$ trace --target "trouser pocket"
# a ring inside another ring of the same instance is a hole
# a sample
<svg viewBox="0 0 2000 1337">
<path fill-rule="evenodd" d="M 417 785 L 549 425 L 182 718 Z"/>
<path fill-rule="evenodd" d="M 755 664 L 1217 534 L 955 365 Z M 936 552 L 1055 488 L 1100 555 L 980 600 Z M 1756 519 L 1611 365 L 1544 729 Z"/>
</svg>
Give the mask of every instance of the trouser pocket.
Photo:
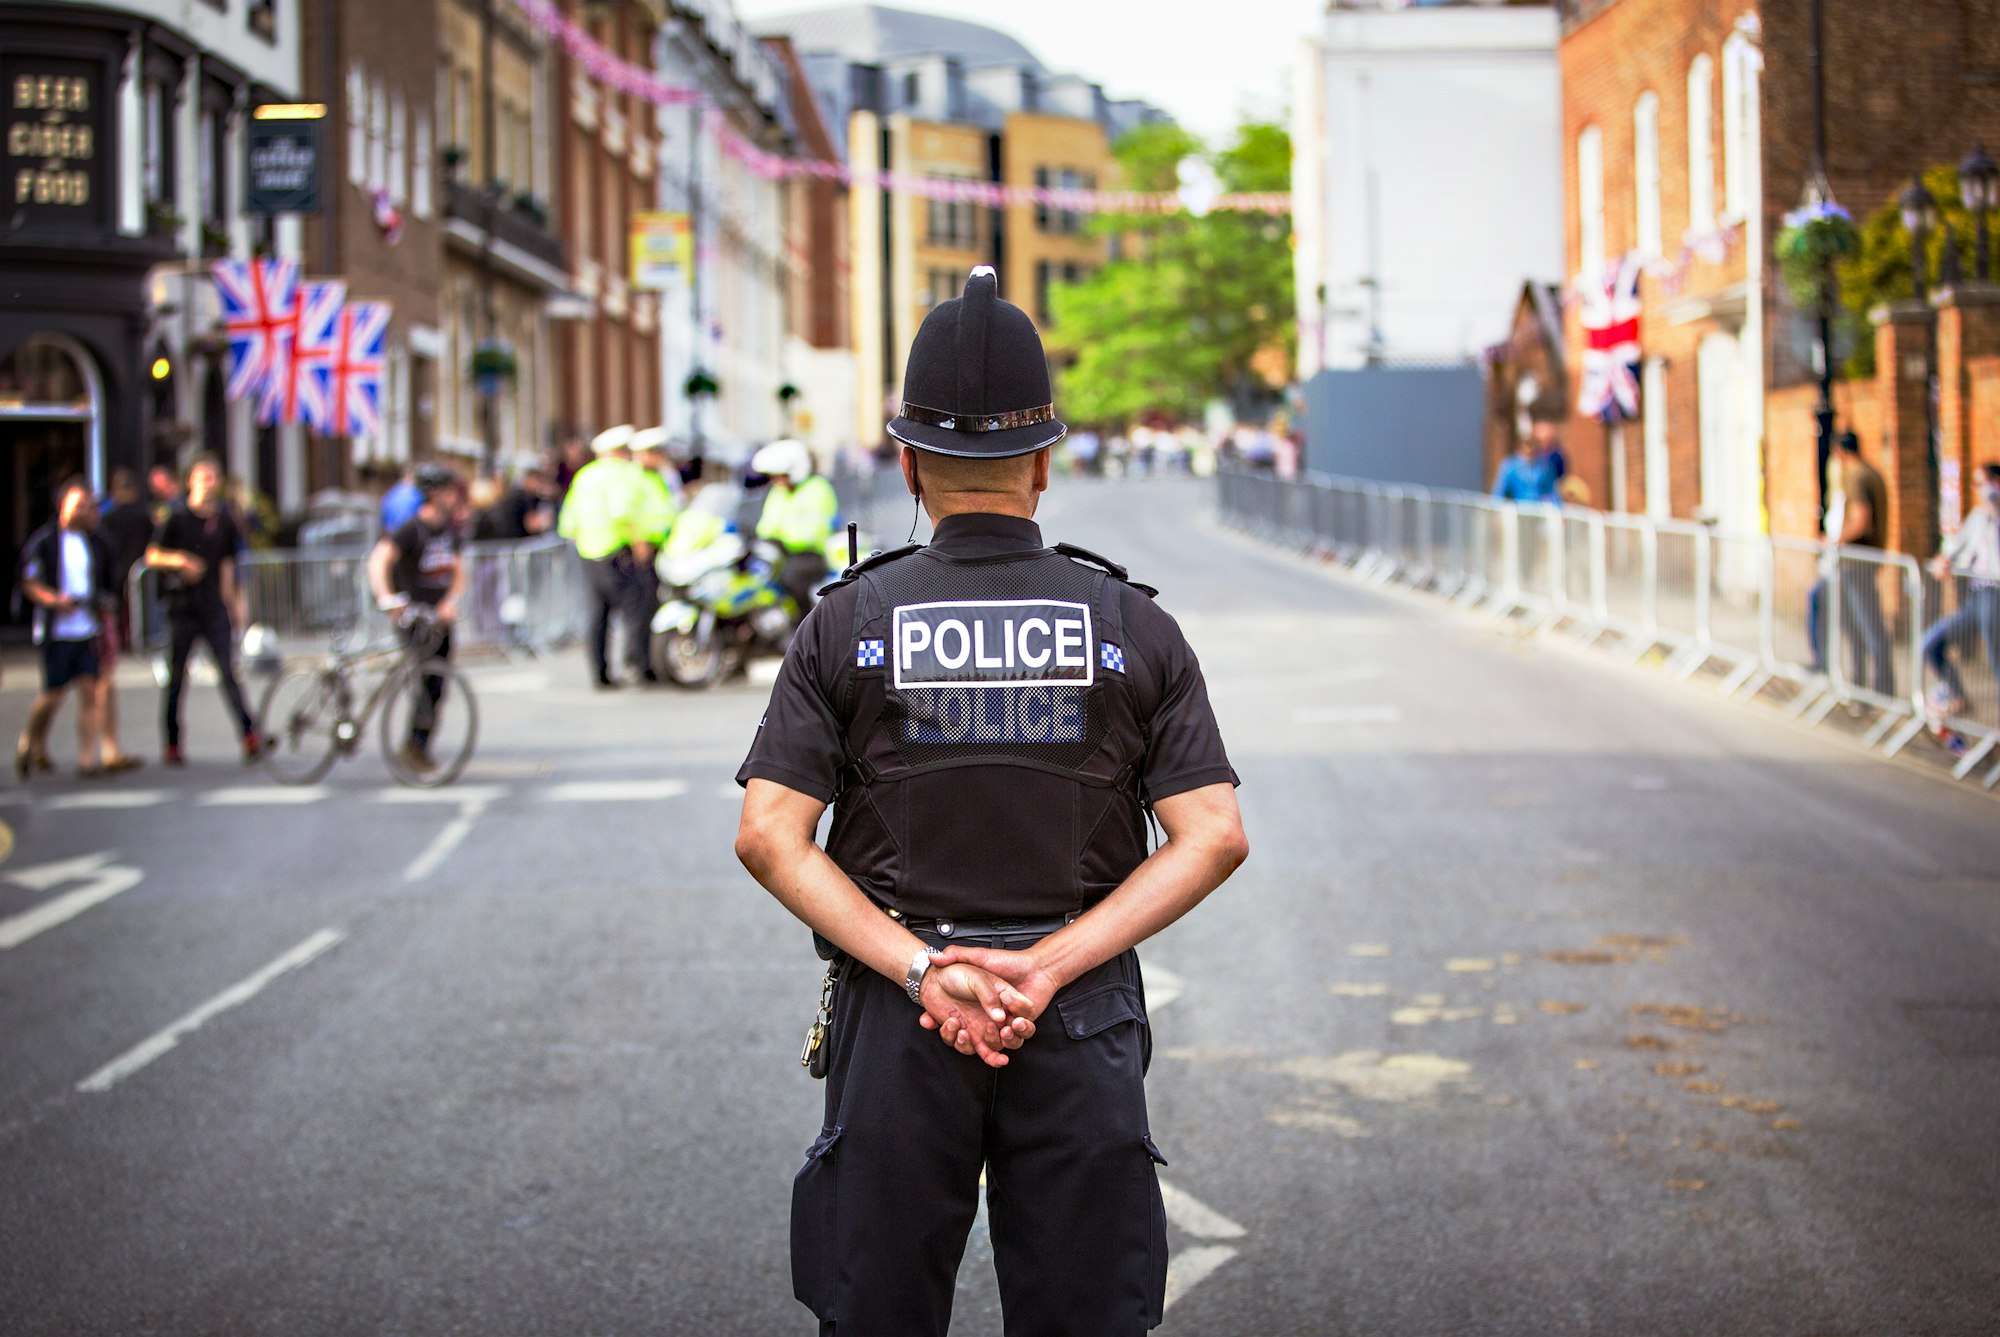
<svg viewBox="0 0 2000 1337">
<path fill-rule="evenodd" d="M 1148 1328 L 1157 1326 L 1163 1321 L 1169 1254 L 1169 1247 L 1163 1197 L 1158 1181 L 1157 1168 L 1168 1164 L 1149 1134 L 1140 1140 L 1150 1162 L 1143 1168 L 1150 1182 L 1150 1244 L 1149 1269 L 1146 1280 Z"/>
<path fill-rule="evenodd" d="M 795 1177 L 791 1226 L 791 1250 L 795 1297 L 823 1321 L 834 1319 L 833 1304 L 838 1265 L 837 1240 L 837 1196 L 839 1127 L 825 1127 L 806 1153 L 806 1161 Z"/>
</svg>

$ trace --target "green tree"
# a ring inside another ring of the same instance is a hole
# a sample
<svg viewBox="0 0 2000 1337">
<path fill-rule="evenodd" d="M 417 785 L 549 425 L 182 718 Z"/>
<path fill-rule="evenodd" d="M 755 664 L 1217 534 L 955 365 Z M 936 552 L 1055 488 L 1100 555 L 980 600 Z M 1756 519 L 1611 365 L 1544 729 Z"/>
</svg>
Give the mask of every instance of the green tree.
<svg viewBox="0 0 2000 1337">
<path fill-rule="evenodd" d="M 1869 312 L 1883 303 L 1909 300 L 1914 296 L 1909 236 L 1902 222 L 1898 200 L 1892 197 L 1867 216 L 1860 226 L 1861 244 L 1859 252 L 1839 267 L 1843 333 L 1853 339 L 1853 351 L 1845 366 L 1849 379 L 1867 379 L 1875 376 L 1875 343 Z M 1949 237 L 1958 245 L 1962 271 L 1971 275 L 1974 221 L 1962 203 L 1956 166 L 1939 164 L 1923 172 L 1924 185 L 1938 201 L 1939 224 L 1926 240 L 1927 265 L 1935 287 Z"/>
<path fill-rule="evenodd" d="M 1242 396 L 1252 383 L 1257 355 L 1277 348 L 1288 358 L 1295 324 L 1289 218 L 1276 215 L 1216 211 L 1199 218 L 1188 215 L 1102 215 L 1091 224 L 1094 234 L 1115 239 L 1115 257 L 1081 282 L 1051 289 L 1052 347 L 1075 356 L 1060 378 L 1064 416 L 1077 423 L 1122 424 L 1154 412 L 1183 420 L 1197 419 L 1207 401 Z M 1209 151 L 1188 131 L 1172 125 L 1143 125 L 1113 146 L 1126 190 L 1151 193 L 1176 191 L 1181 160 L 1193 156 L 1207 159 L 1225 192 L 1284 192 L 1290 189 L 1290 141 L 1285 128 L 1271 123 L 1245 122 L 1220 152 Z"/>
</svg>

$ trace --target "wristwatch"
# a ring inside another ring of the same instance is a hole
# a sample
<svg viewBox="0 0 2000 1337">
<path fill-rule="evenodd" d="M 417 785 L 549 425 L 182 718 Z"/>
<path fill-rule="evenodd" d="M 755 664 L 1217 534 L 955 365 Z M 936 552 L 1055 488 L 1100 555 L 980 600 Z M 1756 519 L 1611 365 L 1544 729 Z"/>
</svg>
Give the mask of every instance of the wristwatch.
<svg viewBox="0 0 2000 1337">
<path fill-rule="evenodd" d="M 933 957 L 941 953 L 941 949 L 926 947 L 913 955 L 904 982 L 905 991 L 913 1003 L 920 1003 L 921 984 L 931 966 Z"/>
</svg>

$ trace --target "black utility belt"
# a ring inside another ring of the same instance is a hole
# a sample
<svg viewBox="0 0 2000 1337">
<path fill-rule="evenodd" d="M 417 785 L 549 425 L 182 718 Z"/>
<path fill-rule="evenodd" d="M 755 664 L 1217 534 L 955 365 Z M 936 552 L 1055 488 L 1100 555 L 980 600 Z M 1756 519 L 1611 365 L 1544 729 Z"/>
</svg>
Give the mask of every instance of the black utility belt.
<svg viewBox="0 0 2000 1337">
<path fill-rule="evenodd" d="M 1080 911 L 1060 915 L 1026 916 L 970 919 L 918 917 L 892 914 L 904 926 L 919 934 L 931 934 L 950 940 L 981 938 L 1045 937 L 1073 923 Z"/>
</svg>

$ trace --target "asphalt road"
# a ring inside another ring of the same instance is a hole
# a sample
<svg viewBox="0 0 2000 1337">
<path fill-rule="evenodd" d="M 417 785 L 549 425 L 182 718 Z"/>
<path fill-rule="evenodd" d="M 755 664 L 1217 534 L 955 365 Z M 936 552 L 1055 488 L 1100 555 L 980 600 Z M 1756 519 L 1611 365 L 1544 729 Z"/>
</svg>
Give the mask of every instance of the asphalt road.
<svg viewBox="0 0 2000 1337">
<path fill-rule="evenodd" d="M 1242 787 L 1252 861 L 1206 905 L 1144 950 L 1155 1013 L 1152 1124 L 1169 1166 L 1175 1280 L 1164 1334 L 1895 1334 L 2000 1332 L 2000 806 L 1991 798 L 1650 675 L 1515 638 L 1431 605 L 1367 591 L 1215 529 L 1199 483 L 1059 484 L 1044 510 L 1050 534 L 1111 553 L 1156 585 L 1203 657 Z M 0 1326 L 11 1334 L 808 1334 L 814 1325 L 788 1293 L 788 1182 L 818 1124 L 819 1089 L 796 1064 L 818 972 L 805 934 L 735 866 L 733 773 L 758 719 L 765 688 L 598 695 L 575 657 L 476 669 L 485 719 L 480 759 L 459 787 L 413 801 L 365 757 L 301 796 L 233 763 L 212 689 L 195 693 L 191 768 L 90 786 L 58 778 L 0 791 L 13 846 L 0 875 Z M 988 1254 L 974 1236 L 954 1334 L 1000 1333 Z M 132 744 L 153 742 L 151 690 L 126 691 Z M 18 728 L 28 675 L 9 671 L 0 722 Z"/>
</svg>

